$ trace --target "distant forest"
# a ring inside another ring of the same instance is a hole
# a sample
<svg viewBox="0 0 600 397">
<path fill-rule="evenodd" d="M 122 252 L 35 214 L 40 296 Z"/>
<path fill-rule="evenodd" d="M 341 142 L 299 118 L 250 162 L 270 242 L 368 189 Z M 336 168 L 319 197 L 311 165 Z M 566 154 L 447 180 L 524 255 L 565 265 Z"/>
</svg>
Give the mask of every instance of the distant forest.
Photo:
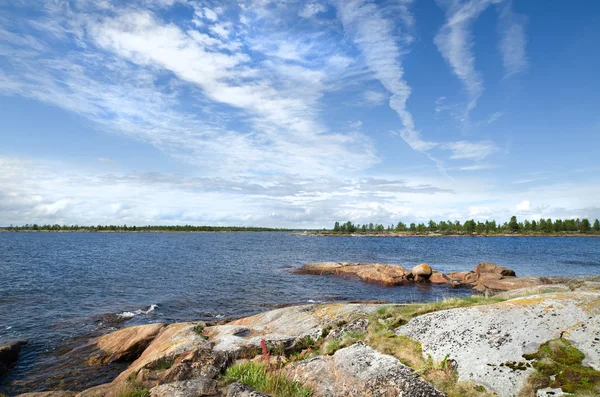
<svg viewBox="0 0 600 397">
<path fill-rule="evenodd" d="M 343 223 L 336 222 L 332 230 L 326 232 L 337 234 L 346 234 L 363 233 L 367 234 L 390 233 L 429 234 L 437 233 L 442 234 L 566 234 L 600 234 L 600 223 L 597 218 L 592 224 L 588 219 L 559 219 L 555 220 L 547 219 L 518 221 L 515 215 L 509 221 L 501 224 L 493 220 L 484 222 L 471 220 L 466 221 L 462 224 L 458 221 L 443 221 L 437 222 L 430 220 L 427 224 L 421 223 L 417 224 L 413 223 L 407 224 L 399 222 L 395 225 L 384 226 L 383 224 L 355 224 L 350 221 Z"/>
<path fill-rule="evenodd" d="M 26 224 L 22 226 L 13 226 L 1 228 L 6 231 L 46 231 L 50 232 L 73 231 L 98 232 L 253 232 L 276 231 L 293 231 L 290 229 L 255 227 L 227 226 L 196 226 L 186 225 L 164 226 L 142 226 L 110 225 L 85 226 L 77 225 L 57 225 L 59 224 L 49 225 Z"/>
</svg>

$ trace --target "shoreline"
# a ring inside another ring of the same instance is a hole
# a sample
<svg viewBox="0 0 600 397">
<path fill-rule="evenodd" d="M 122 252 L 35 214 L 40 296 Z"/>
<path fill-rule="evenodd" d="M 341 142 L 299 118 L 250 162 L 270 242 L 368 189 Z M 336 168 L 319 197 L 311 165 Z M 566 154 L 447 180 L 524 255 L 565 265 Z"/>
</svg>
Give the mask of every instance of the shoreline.
<svg viewBox="0 0 600 397">
<path fill-rule="evenodd" d="M 538 233 L 534 234 L 511 234 L 507 233 L 489 234 L 451 234 L 429 233 L 425 234 L 409 233 L 351 233 L 341 234 L 317 232 L 301 232 L 299 233 L 292 233 L 293 236 L 324 237 L 382 237 L 405 238 L 415 238 L 419 237 L 426 238 L 462 237 L 478 238 L 485 237 L 596 237 L 600 237 L 600 234 L 582 234 L 578 233 L 566 234 L 542 234 Z"/>
</svg>

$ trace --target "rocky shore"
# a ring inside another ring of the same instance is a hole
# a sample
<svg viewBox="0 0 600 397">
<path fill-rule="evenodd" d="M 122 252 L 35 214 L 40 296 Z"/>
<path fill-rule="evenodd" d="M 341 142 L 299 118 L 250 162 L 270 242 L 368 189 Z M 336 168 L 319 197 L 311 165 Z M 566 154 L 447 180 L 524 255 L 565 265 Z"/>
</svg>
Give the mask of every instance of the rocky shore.
<svg viewBox="0 0 600 397">
<path fill-rule="evenodd" d="M 443 284 L 458 288 L 472 288 L 480 293 L 493 294 L 505 291 L 542 286 L 590 281 L 600 281 L 600 277 L 518 277 L 512 269 L 486 262 L 481 262 L 472 271 L 441 273 L 426 264 L 420 264 L 409 270 L 400 265 L 394 264 L 380 264 L 345 262 L 319 262 L 305 265 L 301 268 L 293 271 L 298 274 L 319 275 L 330 275 L 357 279 L 367 282 L 387 286 L 398 286 L 417 283 Z"/>
<path fill-rule="evenodd" d="M 287 307 L 220 324 L 198 322 L 142 325 L 124 328 L 89 341 L 85 347 L 65 353 L 71 363 L 70 367 L 57 367 L 53 379 L 64 379 L 65 387 L 50 392 L 42 383 L 37 388 L 44 391 L 28 393 L 20 396 L 37 397 L 246 396 L 399 396 L 418 397 L 459 396 L 560 396 L 566 393 L 600 393 L 600 282 L 581 281 L 529 286 L 500 293 L 490 298 L 479 296 L 418 304 L 317 304 Z M 498 266 L 480 263 L 475 270 L 464 275 L 445 275 L 451 280 L 485 286 L 488 278 L 496 283 L 508 279 L 514 285 L 514 272 Z M 388 265 L 374 265 L 369 268 L 384 275 L 380 278 L 395 282 L 430 282 L 435 273 L 424 266 L 413 270 L 388 269 Z M 99 371 L 117 364 L 123 370 L 107 383 L 82 387 L 68 381 L 77 377 L 77 368 Z M 21 342 L 0 348 L 0 360 L 15 360 Z M 356 263 L 319 266 L 331 274 L 345 275 Z M 370 272 L 355 272 L 368 281 L 373 279 Z"/>
</svg>

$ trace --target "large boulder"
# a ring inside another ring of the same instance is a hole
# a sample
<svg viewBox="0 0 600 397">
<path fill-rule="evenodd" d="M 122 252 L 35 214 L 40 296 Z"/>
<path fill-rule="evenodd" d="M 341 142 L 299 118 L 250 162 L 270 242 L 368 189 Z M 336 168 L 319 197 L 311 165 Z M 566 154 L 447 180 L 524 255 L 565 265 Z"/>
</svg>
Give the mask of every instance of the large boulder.
<svg viewBox="0 0 600 397">
<path fill-rule="evenodd" d="M 474 270 L 475 273 L 481 274 L 488 273 L 492 273 L 497 274 L 503 276 L 516 276 L 514 270 L 495 264 L 487 262 L 482 262 L 478 264 Z"/>
<path fill-rule="evenodd" d="M 88 357 L 87 365 L 102 365 L 117 361 L 133 361 L 139 357 L 146 348 L 165 326 L 164 324 L 158 323 L 156 324 L 151 324 L 128 327 L 102 336 L 95 341 L 94 346 L 99 350 Z"/>
<path fill-rule="evenodd" d="M 225 353 L 230 357 L 240 357 L 251 358 L 261 350 L 261 340 L 265 340 L 270 347 L 280 348 L 284 350 L 302 349 L 322 337 L 324 331 L 332 329 L 341 323 L 348 322 L 358 317 L 370 314 L 385 305 L 369 304 L 329 304 L 325 305 L 305 305 L 282 308 L 234 321 L 225 325 L 219 325 L 205 328 L 205 333 L 214 345 L 213 348 L 215 352 Z"/>
<path fill-rule="evenodd" d="M 429 282 L 433 284 L 450 284 L 452 281 L 448 276 L 442 273 L 436 272 L 429 277 Z"/>
<path fill-rule="evenodd" d="M 214 352 L 209 341 L 202 334 L 203 325 L 196 323 L 176 323 L 165 327 L 143 352 L 140 357 L 131 364 L 128 369 L 122 372 L 113 383 L 125 382 L 133 377 L 141 384 L 149 386 L 155 386 L 161 384 L 201 377 L 211 379 L 219 373 L 227 361 L 227 357 Z"/>
<path fill-rule="evenodd" d="M 349 347 L 338 350 L 333 356 L 321 356 L 288 365 L 283 370 L 287 376 L 315 390 L 315 397 L 326 396 L 330 397 L 363 395 L 368 396 L 437 397 L 446 395 L 414 373 L 412 369 L 403 365 L 399 360 L 392 356 L 381 354 L 363 343 L 359 342 Z"/>
<path fill-rule="evenodd" d="M 357 278 L 366 282 L 389 286 L 401 285 L 409 282 L 408 277 L 411 273 L 405 268 L 399 265 L 387 264 L 370 264 L 346 262 L 324 262 L 318 263 L 307 264 L 294 272 L 298 274 L 331 275 L 353 278 Z"/>
<path fill-rule="evenodd" d="M 529 296 L 489 305 L 439 311 L 414 318 L 396 330 L 396 334 L 410 337 L 421 342 L 424 356 L 431 355 L 434 360 L 440 361 L 447 357 L 457 362 L 457 369 L 460 381 L 471 381 L 484 386 L 502 396 L 516 396 L 533 370 L 525 365 L 523 355 L 536 352 L 540 345 L 546 341 L 564 336 L 573 342 L 574 346 L 585 354 L 584 364 L 600 370 L 600 292 L 578 291 Z"/>
<path fill-rule="evenodd" d="M 423 263 L 413 267 L 411 270 L 411 274 L 414 280 L 417 281 L 424 281 L 428 280 L 433 273 L 432 268 L 427 264 Z"/>
</svg>

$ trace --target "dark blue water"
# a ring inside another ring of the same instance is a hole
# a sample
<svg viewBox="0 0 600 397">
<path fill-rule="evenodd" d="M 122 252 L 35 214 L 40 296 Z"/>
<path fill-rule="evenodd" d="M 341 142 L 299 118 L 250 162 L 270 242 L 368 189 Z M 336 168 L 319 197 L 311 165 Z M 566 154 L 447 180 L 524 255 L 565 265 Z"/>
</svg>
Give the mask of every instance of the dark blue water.
<svg viewBox="0 0 600 397">
<path fill-rule="evenodd" d="M 514 269 L 518 275 L 584 275 L 600 273 L 600 238 L 520 237 L 468 238 L 414 238 L 312 237 L 292 236 L 286 233 L 0 233 L 0 339 L 27 338 L 30 343 L 10 378 L 5 378 L 0 389 L 11 381 L 21 379 L 61 343 L 102 326 L 103 313 L 138 312 L 127 324 L 162 321 L 170 322 L 246 315 L 266 310 L 278 304 L 339 300 L 382 300 L 396 302 L 431 300 L 450 295 L 471 293 L 467 290 L 422 286 L 407 286 L 387 288 L 339 278 L 290 274 L 290 270 L 306 263 L 320 261 L 352 261 L 402 264 L 408 268 L 425 261 L 441 272 L 469 270 L 482 261 L 491 261 Z"/>
</svg>

